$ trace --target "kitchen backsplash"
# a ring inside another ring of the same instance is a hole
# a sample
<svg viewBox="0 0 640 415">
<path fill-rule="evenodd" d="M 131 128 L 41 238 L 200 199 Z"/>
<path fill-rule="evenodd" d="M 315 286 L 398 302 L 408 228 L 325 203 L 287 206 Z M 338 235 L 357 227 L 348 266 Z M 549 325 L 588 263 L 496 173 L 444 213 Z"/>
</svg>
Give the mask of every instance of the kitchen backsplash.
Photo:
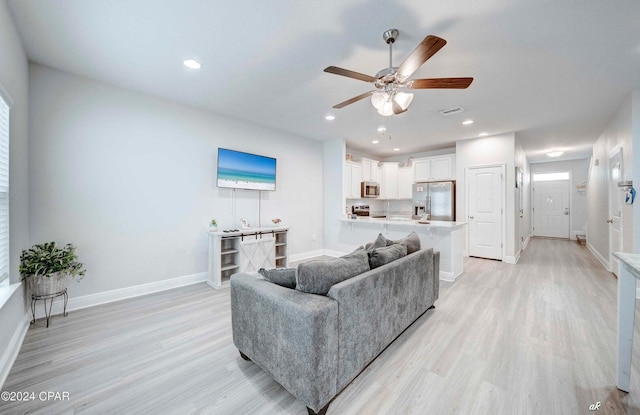
<svg viewBox="0 0 640 415">
<path fill-rule="evenodd" d="M 385 215 L 389 214 L 395 216 L 412 216 L 413 201 L 409 200 L 386 200 L 364 199 L 357 201 L 350 201 L 349 208 L 350 210 L 352 205 L 368 205 L 370 208 L 370 215 L 374 216 L 381 215 Z"/>
</svg>

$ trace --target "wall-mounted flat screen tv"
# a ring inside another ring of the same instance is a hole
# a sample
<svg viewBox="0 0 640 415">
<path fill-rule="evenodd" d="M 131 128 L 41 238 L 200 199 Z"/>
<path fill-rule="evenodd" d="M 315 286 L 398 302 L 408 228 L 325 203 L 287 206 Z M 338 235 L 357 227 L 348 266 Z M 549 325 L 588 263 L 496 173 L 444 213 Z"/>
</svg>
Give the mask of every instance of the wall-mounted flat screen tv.
<svg viewBox="0 0 640 415">
<path fill-rule="evenodd" d="M 217 186 L 224 188 L 231 188 L 274 191 L 276 187 L 276 159 L 269 157 L 226 149 L 222 148 L 218 148 L 217 175 Z"/>
</svg>

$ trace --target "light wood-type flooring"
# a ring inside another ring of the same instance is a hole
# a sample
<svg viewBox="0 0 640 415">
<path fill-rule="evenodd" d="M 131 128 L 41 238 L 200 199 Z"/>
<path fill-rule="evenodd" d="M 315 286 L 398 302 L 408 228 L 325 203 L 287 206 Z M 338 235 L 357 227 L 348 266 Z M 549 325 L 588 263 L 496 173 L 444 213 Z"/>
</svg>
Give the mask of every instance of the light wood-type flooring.
<svg viewBox="0 0 640 415">
<path fill-rule="evenodd" d="M 572 241 L 533 239 L 517 265 L 473 258 L 465 260 L 465 273 L 452 284 L 442 282 L 437 308 L 424 314 L 389 347 L 332 402 L 328 415 L 368 414 L 633 414 L 640 413 L 640 332 L 637 324 L 630 395 L 615 389 L 615 355 L 616 281 L 583 247 Z M 70 313 L 68 317 L 55 316 L 48 329 L 40 319 L 28 332 L 19 355 L 2 390 L 26 392 L 69 392 L 69 401 L 0 403 L 1 414 L 258 414 L 306 414 L 306 408 L 253 363 L 242 360 L 231 339 L 229 289 L 216 291 L 203 283 Z M 598 411 L 588 410 L 600 401 Z"/>
</svg>

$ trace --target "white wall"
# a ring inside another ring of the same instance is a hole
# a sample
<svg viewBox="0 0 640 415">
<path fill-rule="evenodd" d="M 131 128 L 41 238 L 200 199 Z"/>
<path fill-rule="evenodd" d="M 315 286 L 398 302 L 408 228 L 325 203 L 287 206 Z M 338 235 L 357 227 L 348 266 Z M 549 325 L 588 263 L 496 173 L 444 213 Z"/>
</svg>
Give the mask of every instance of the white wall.
<svg viewBox="0 0 640 415">
<path fill-rule="evenodd" d="M 632 120 L 632 148 L 636 148 L 633 152 L 632 159 L 633 166 L 632 171 L 632 179 L 634 184 L 634 188 L 638 191 L 640 190 L 640 91 L 634 91 L 632 94 L 632 107 L 633 111 Z M 640 195 L 637 195 L 633 206 L 632 207 L 633 222 L 632 227 L 633 231 L 633 235 L 631 251 L 636 253 L 640 253 Z"/>
<path fill-rule="evenodd" d="M 521 169 L 523 174 L 522 181 L 522 187 L 518 190 L 514 190 L 514 205 L 518 206 L 518 197 L 521 199 L 521 213 L 518 208 L 514 209 L 514 224 L 515 228 L 514 237 L 514 248 L 517 257 L 524 248 L 531 234 L 531 202 L 530 191 L 530 164 L 522 147 L 518 142 L 518 136 L 516 133 L 515 158 L 515 166 Z M 518 191 L 522 194 L 518 196 Z"/>
<path fill-rule="evenodd" d="M 339 236 L 341 228 L 341 222 L 338 221 L 344 217 L 345 209 L 345 195 L 343 192 L 343 169 L 346 152 L 345 141 L 341 139 L 326 140 L 323 145 L 324 162 L 324 181 L 323 186 L 324 198 L 323 202 L 324 218 L 324 249 L 329 251 L 340 252 L 348 251 L 350 247 L 339 242 Z"/>
<path fill-rule="evenodd" d="M 515 262 L 517 254 L 515 242 L 516 238 L 514 206 L 515 194 L 515 133 L 508 133 L 490 137 L 456 141 L 456 175 L 457 179 L 456 192 L 456 216 L 459 221 L 467 219 L 466 204 L 466 167 L 505 164 L 506 168 L 505 185 L 506 211 L 506 251 L 504 261 Z"/>
<path fill-rule="evenodd" d="M 28 174 L 28 63 L 19 38 L 5 1 L 0 1 L 0 86 L 13 102 L 10 111 L 10 282 L 16 284 L 21 280 L 18 271 L 20 251 L 28 246 L 29 230 L 28 213 L 29 209 L 28 188 L 29 179 Z M 23 333 L 26 328 L 24 317 L 27 310 L 23 291 L 20 287 L 9 296 L 9 287 L 2 287 L 0 290 L 6 290 L 7 296 L 0 294 L 5 301 L 0 306 L 0 390 L 19 346 L 16 341 L 21 342 Z"/>
<path fill-rule="evenodd" d="M 608 181 L 609 157 L 612 150 L 619 146 L 623 151 L 623 180 L 631 180 L 633 176 L 633 154 L 632 119 L 640 118 L 640 106 L 632 107 L 631 94 L 625 101 L 594 145 L 587 191 L 587 243 L 590 250 L 608 267 L 610 259 L 609 234 L 609 225 L 605 222 L 609 217 L 608 199 L 609 195 Z M 624 252 L 632 252 L 633 236 L 631 232 L 624 232 L 633 228 L 633 208 L 623 204 L 623 248 Z"/>
<path fill-rule="evenodd" d="M 571 217 L 570 232 L 571 239 L 575 239 L 576 233 L 583 233 L 587 223 L 587 198 L 585 193 L 581 194 L 577 192 L 576 186 L 581 184 L 587 182 L 589 169 L 590 159 L 580 159 L 576 160 L 571 160 L 552 162 L 531 163 L 531 174 L 536 173 L 554 172 L 569 171 L 571 176 L 570 195 L 571 200 L 570 213 Z"/>
<path fill-rule="evenodd" d="M 263 192 L 262 221 L 279 216 L 285 225 L 290 225 L 289 254 L 297 254 L 322 248 L 323 143 L 126 90 L 38 65 L 30 66 L 31 178 L 31 243 L 52 241 L 77 243 L 79 256 L 87 268 L 87 277 L 78 284 L 73 283 L 69 288 L 71 298 L 206 272 L 208 264 L 207 224 L 214 216 L 222 228 L 239 227 L 239 219 L 246 216 L 256 224 L 258 213 L 258 191 L 237 191 L 235 224 L 232 209 L 232 191 L 215 186 L 217 147 L 222 147 L 277 157 L 277 192 Z"/>
</svg>

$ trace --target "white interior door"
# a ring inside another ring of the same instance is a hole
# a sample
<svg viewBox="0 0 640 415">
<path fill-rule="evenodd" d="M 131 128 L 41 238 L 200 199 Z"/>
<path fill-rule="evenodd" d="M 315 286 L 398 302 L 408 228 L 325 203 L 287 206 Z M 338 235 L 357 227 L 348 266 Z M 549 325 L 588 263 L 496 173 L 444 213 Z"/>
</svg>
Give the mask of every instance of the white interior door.
<svg viewBox="0 0 640 415">
<path fill-rule="evenodd" d="M 534 236 L 564 238 L 570 238 L 570 229 L 569 180 L 555 180 L 551 181 L 538 181 L 534 183 L 533 188 L 534 206 L 533 217 L 534 221 L 533 226 L 533 230 Z"/>
<path fill-rule="evenodd" d="M 611 271 L 618 276 L 618 268 L 619 264 L 617 258 L 612 255 L 613 252 L 622 252 L 622 214 L 623 194 L 617 186 L 618 181 L 622 181 L 622 150 L 621 148 L 611 154 L 609 161 L 609 216 L 608 220 L 610 232 L 610 255 Z"/>
<path fill-rule="evenodd" d="M 502 259 L 502 219 L 503 181 L 502 166 L 492 167 L 470 168 L 467 174 L 468 225 L 469 239 L 469 255 L 479 257 L 493 259 Z"/>
</svg>

